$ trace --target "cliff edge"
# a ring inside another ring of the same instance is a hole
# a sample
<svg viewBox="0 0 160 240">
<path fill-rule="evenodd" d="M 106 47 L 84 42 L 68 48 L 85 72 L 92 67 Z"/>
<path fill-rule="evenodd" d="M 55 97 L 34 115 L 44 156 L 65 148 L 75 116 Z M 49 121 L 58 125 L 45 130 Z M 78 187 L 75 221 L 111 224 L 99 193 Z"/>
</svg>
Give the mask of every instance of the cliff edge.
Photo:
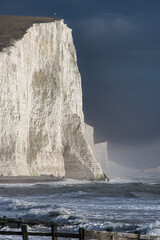
<svg viewBox="0 0 160 240">
<path fill-rule="evenodd" d="M 1 34 L 0 41 L 0 93 L 1 91 L 0 101 L 0 175 L 38 175 L 42 174 L 67 177 L 81 179 L 100 179 L 104 177 L 100 164 L 96 161 L 91 148 L 86 140 L 85 133 L 84 118 L 82 108 L 82 99 L 81 78 L 78 70 L 76 54 L 71 31 L 61 19 L 0 16 L 0 30 Z M 3 27 L 2 20 L 8 22 L 8 30 Z"/>
</svg>

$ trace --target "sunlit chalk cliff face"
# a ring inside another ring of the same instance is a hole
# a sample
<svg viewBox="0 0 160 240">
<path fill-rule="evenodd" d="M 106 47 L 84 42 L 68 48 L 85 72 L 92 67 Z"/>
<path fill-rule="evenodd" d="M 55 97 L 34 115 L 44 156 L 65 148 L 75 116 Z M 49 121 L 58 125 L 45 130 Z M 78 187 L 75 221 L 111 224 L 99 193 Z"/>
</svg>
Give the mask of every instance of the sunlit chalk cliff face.
<svg viewBox="0 0 160 240">
<path fill-rule="evenodd" d="M 103 178 L 103 173 L 99 163 L 96 160 L 84 134 L 84 118 L 82 108 L 82 98 L 81 79 L 77 64 L 76 53 L 72 38 L 71 30 L 63 22 L 63 20 L 56 20 L 52 22 L 40 23 L 36 23 L 29 27 L 21 39 L 17 39 L 12 46 L 3 49 L 0 53 L 0 90 L 1 94 L 0 99 L 0 174 L 5 175 L 29 175 L 52 174 L 55 176 L 63 176 L 76 178 L 80 179 L 85 178 L 90 179 Z"/>
</svg>

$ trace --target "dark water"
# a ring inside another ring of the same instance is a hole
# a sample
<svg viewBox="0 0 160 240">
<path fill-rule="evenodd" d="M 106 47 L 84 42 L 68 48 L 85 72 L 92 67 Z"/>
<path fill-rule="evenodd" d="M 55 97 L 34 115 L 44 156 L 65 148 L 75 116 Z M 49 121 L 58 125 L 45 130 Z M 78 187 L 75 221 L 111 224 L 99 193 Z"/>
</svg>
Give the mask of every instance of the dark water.
<svg viewBox="0 0 160 240">
<path fill-rule="evenodd" d="M 110 227 L 115 231 L 133 232 L 136 230 L 140 230 L 142 234 L 156 235 L 160 235 L 160 183 L 130 182 L 117 183 L 115 182 L 110 183 L 102 182 L 93 182 L 68 180 L 58 183 L 23 184 L 7 185 L 0 185 L 0 208 L 1 216 L 13 217 L 15 218 L 20 217 L 26 219 L 34 219 L 46 221 L 53 221 L 59 223 L 64 223 L 71 224 L 65 228 L 75 230 L 76 232 L 79 227 L 83 227 L 87 229 L 92 229 L 105 230 Z"/>
</svg>

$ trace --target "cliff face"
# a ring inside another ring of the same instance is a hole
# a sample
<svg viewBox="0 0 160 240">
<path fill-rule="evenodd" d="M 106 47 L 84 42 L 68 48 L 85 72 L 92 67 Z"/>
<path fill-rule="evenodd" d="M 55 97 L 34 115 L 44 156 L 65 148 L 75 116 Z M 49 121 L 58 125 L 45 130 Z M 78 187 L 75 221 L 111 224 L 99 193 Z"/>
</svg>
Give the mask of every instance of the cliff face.
<svg viewBox="0 0 160 240">
<path fill-rule="evenodd" d="M 0 53 L 0 120 L 0 174 L 7 175 L 28 175 L 51 174 L 58 176 L 64 176 L 78 178 L 98 178 L 103 176 L 101 168 L 99 164 L 96 160 L 88 143 L 85 137 L 84 130 L 84 118 L 82 108 L 82 98 L 81 79 L 77 65 L 76 52 L 73 43 L 71 31 L 63 22 L 63 20 L 57 20 L 53 22 L 34 24 L 27 31 L 23 38 L 16 41 L 13 46 L 4 49 Z"/>
<path fill-rule="evenodd" d="M 94 142 L 94 128 L 91 126 L 85 123 L 85 136 L 89 144 L 96 159 L 100 165 L 103 170 L 103 171 L 107 176 L 105 177 L 109 180 L 108 176 L 108 172 L 110 164 L 110 161 L 108 160 L 107 143 L 106 141 L 97 143 Z"/>
</svg>

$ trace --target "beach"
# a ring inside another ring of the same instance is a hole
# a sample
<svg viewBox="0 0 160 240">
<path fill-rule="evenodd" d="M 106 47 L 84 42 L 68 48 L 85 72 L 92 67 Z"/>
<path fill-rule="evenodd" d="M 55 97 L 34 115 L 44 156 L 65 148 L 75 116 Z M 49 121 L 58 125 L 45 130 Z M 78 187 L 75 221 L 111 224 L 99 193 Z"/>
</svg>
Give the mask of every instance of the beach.
<svg viewBox="0 0 160 240">
<path fill-rule="evenodd" d="M 0 184 L 15 184 L 34 183 L 45 182 L 43 183 L 52 182 L 58 182 L 64 180 L 64 179 L 59 177 L 55 177 L 51 175 L 50 176 L 48 175 L 45 175 L 41 176 L 0 176 Z"/>
</svg>

